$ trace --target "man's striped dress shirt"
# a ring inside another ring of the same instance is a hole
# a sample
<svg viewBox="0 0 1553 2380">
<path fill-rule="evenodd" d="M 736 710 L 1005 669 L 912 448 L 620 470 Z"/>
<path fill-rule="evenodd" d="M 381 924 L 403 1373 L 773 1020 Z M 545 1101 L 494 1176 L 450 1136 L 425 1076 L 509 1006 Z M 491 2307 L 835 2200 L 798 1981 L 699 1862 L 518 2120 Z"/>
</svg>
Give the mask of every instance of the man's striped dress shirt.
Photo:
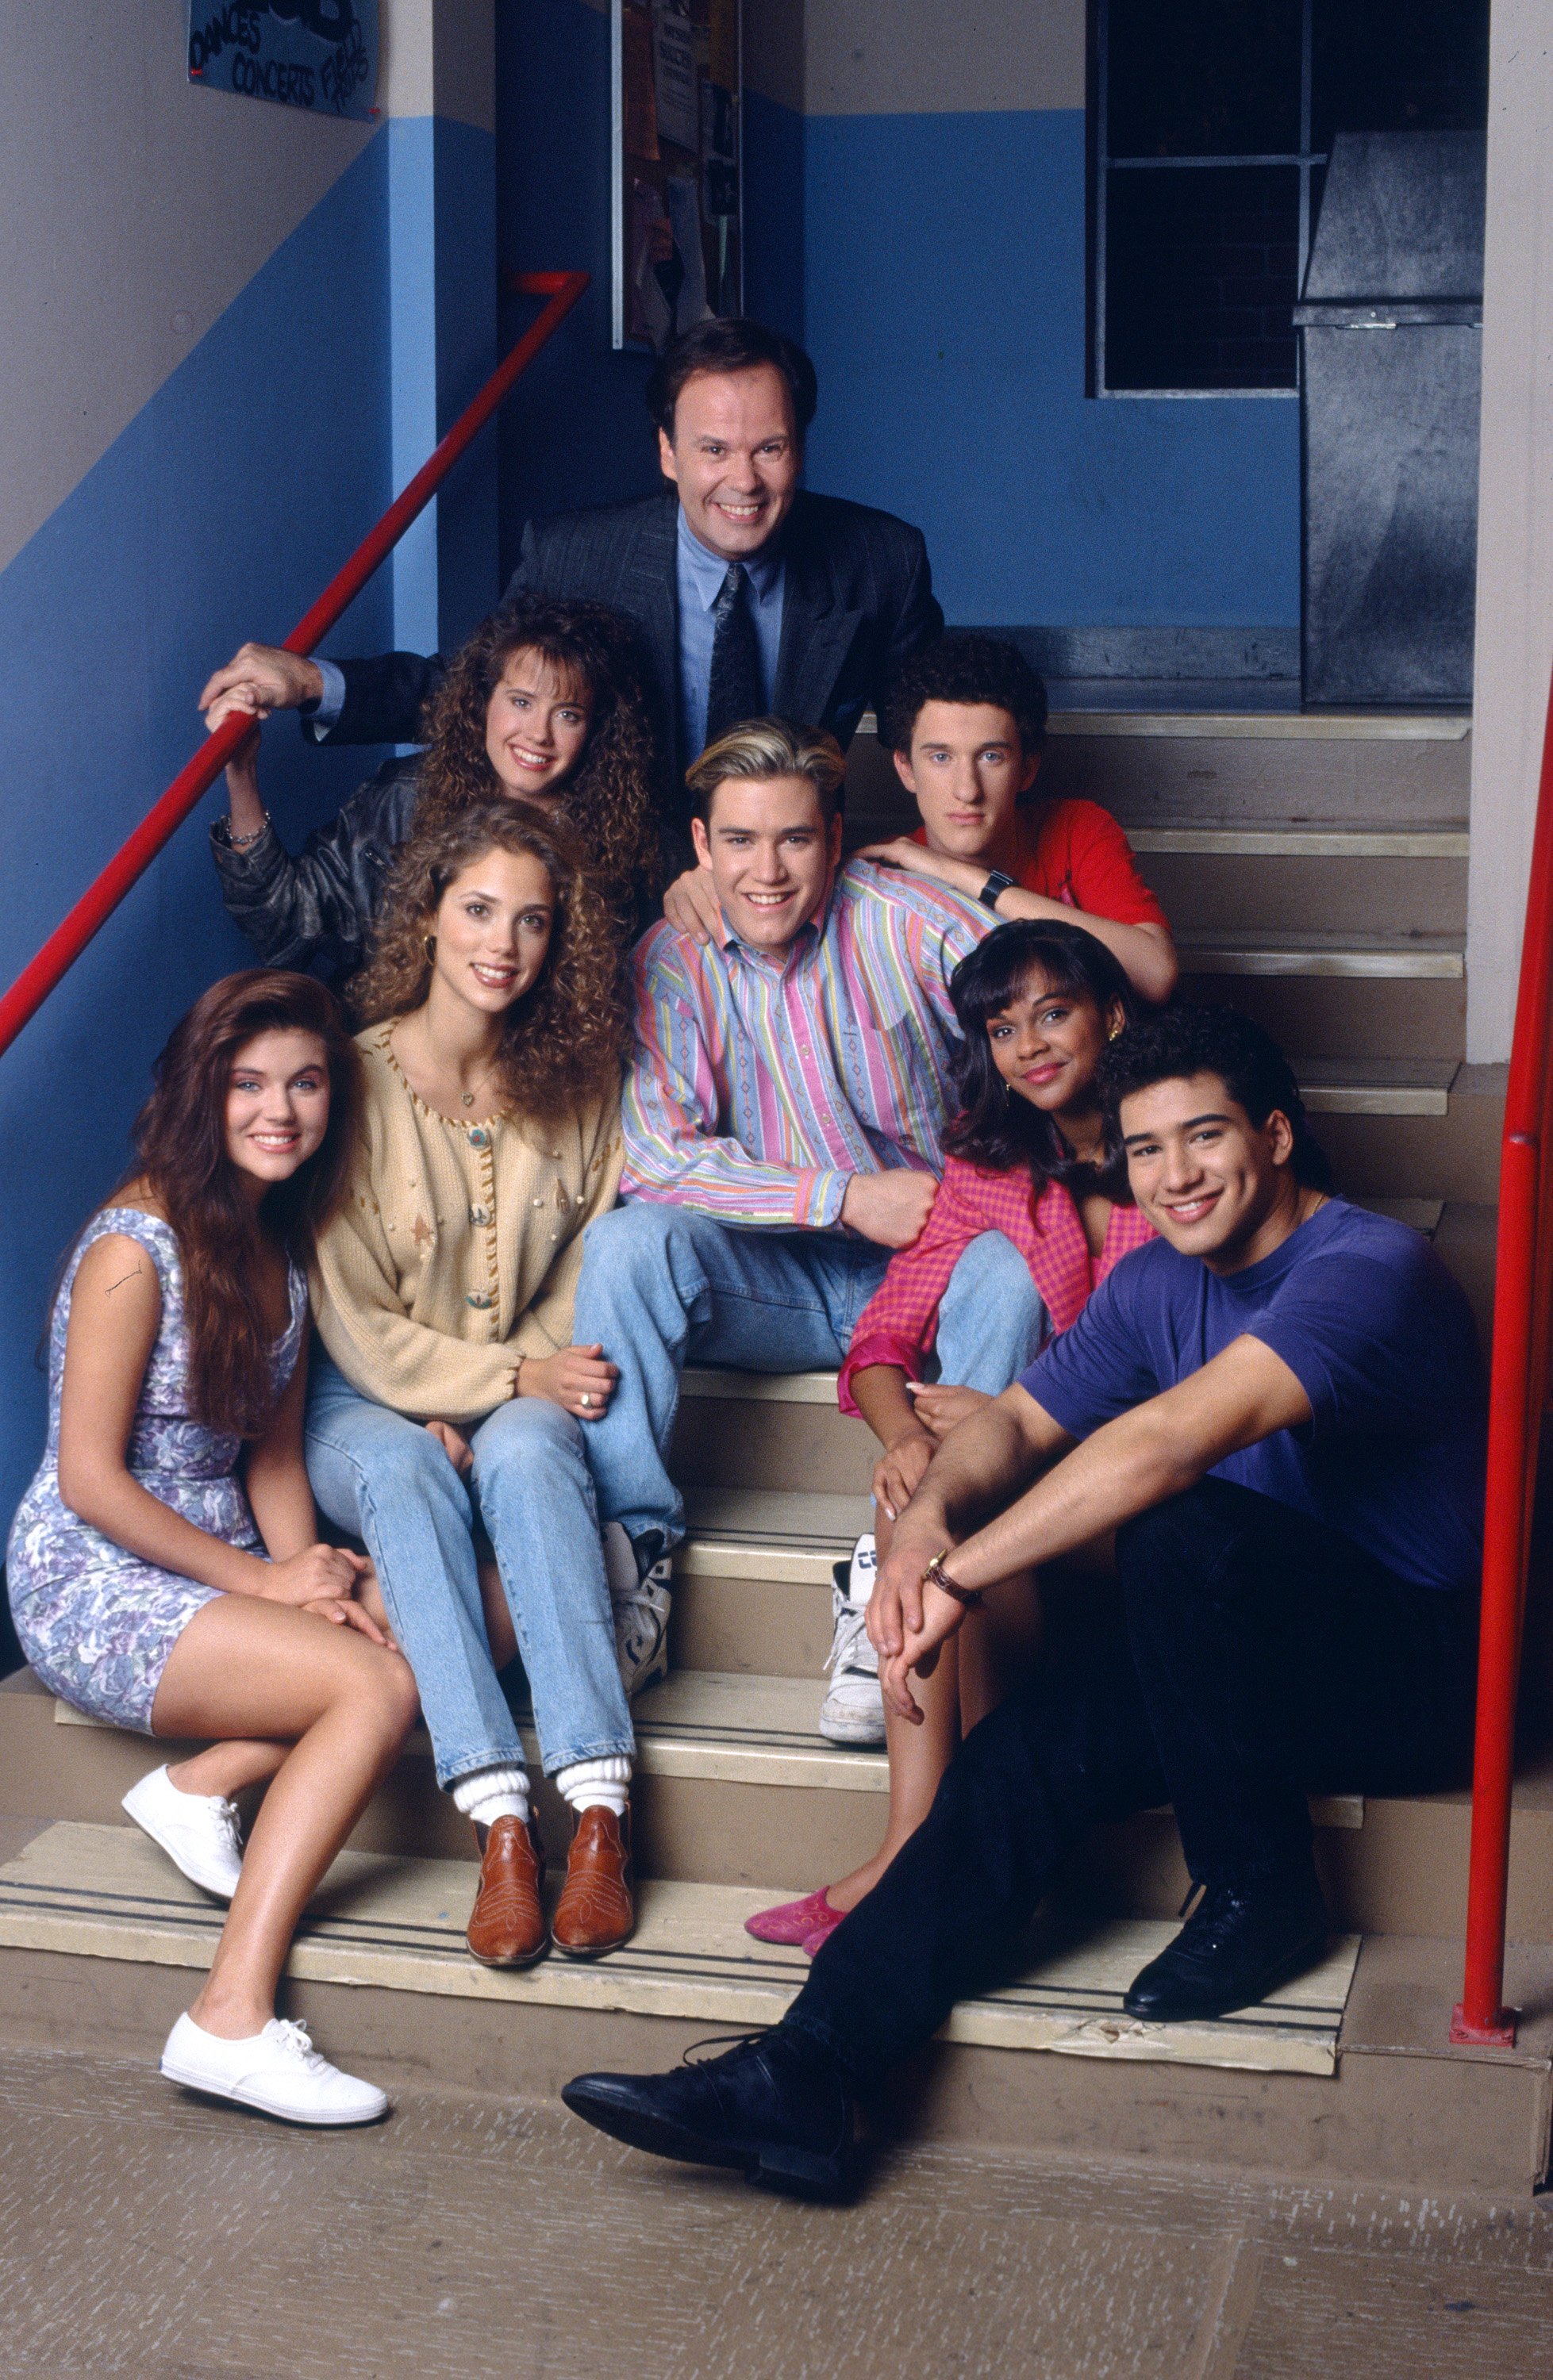
<svg viewBox="0 0 1553 2380">
<path fill-rule="evenodd" d="M 991 913 L 941 886 L 857 859 L 840 869 L 821 915 L 777 961 L 728 936 L 705 947 L 665 923 L 653 928 L 635 953 L 637 1049 L 624 1095 L 625 1196 L 682 1204 L 731 1225 L 780 1227 L 838 1225 L 849 1176 L 896 1167 L 941 1173 L 950 1050 L 959 1037 L 947 987 L 954 967 L 994 925 Z"/>
</svg>

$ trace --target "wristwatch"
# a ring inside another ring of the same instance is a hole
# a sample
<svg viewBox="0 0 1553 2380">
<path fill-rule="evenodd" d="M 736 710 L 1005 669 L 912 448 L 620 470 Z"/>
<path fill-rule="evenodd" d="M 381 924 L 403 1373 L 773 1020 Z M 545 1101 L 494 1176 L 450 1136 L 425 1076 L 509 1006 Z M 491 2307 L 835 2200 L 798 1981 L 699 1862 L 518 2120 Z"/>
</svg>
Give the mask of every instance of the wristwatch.
<svg viewBox="0 0 1553 2380">
<path fill-rule="evenodd" d="M 988 908 L 996 911 L 997 902 L 1003 892 L 1014 885 L 1015 880 L 1009 874 L 995 870 L 989 873 L 977 897 Z"/>
<path fill-rule="evenodd" d="M 978 1610 L 984 1608 L 984 1590 L 966 1588 L 950 1577 L 944 1566 L 949 1550 L 947 1547 L 934 1556 L 925 1567 L 920 1584 L 924 1586 L 932 1584 L 968 1610 Z"/>
</svg>

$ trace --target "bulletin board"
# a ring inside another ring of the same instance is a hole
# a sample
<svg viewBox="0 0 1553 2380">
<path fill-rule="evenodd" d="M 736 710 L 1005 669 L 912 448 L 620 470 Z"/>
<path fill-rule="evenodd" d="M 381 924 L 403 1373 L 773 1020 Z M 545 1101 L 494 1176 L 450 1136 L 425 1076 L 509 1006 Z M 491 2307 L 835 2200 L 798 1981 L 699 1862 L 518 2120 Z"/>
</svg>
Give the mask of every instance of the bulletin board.
<svg viewBox="0 0 1553 2380">
<path fill-rule="evenodd" d="M 741 0 L 612 0 L 613 129 L 613 344 L 618 348 L 662 350 L 670 339 L 706 317 L 742 311 Z"/>
</svg>

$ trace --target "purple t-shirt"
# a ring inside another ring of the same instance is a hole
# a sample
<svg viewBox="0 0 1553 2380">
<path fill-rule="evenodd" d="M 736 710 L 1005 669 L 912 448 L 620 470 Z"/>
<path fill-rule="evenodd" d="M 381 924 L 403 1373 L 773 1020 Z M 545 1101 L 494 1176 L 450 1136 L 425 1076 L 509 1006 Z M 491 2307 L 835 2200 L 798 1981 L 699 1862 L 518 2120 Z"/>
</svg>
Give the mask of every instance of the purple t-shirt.
<svg viewBox="0 0 1553 2380">
<path fill-rule="evenodd" d="M 1281 1431 L 1215 1466 L 1214 1473 L 1303 1512 L 1357 1544 L 1403 1579 L 1436 1588 L 1476 1587 L 1480 1572 L 1485 1484 L 1486 1392 L 1475 1330 L 1464 1294 L 1420 1232 L 1333 1197 L 1263 1261 L 1226 1279 L 1159 1239 L 1127 1256 L 1096 1289 L 1071 1327 L 1050 1342 L 1021 1383 L 1046 1412 L 1075 1439 L 1189 1377 L 1241 1334 L 1257 1337 L 1288 1365 L 1309 1396 L 1314 1420 L 1299 1429 Z"/>
</svg>

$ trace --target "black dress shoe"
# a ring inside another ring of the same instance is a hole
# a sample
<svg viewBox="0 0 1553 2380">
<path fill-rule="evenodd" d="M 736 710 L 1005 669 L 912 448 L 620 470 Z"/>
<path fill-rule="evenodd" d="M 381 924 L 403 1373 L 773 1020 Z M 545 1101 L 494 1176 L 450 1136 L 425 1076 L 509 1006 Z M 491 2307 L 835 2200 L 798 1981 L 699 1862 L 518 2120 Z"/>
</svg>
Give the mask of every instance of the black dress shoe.
<svg viewBox="0 0 1553 2380">
<path fill-rule="evenodd" d="M 1213 2018 L 1262 2000 L 1269 1992 L 1318 1961 L 1326 1950 L 1328 1915 L 1313 1878 L 1295 1887 L 1265 1885 L 1247 1890 L 1211 1887 L 1176 1938 L 1137 1975 L 1123 1999 L 1128 2015 L 1161 2022 Z"/>
<path fill-rule="evenodd" d="M 719 2057 L 656 2075 L 584 2074 L 562 2088 L 563 2102 L 572 2112 L 615 2139 L 661 2156 L 738 2170 L 754 2185 L 813 2198 L 837 2200 L 850 2194 L 853 2106 L 851 2095 L 825 2051 L 796 2029 L 781 2026 L 740 2042 Z"/>
</svg>

